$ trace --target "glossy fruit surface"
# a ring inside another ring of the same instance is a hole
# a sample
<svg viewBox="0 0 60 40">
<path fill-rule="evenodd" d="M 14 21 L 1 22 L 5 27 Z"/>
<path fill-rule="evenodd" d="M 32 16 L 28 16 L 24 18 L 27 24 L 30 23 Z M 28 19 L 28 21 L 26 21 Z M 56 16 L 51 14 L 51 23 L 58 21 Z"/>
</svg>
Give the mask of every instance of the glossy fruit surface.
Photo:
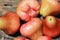
<svg viewBox="0 0 60 40">
<path fill-rule="evenodd" d="M 58 19 L 56 17 L 52 16 L 48 16 L 44 19 L 43 26 L 43 31 L 44 35 L 46 35 L 52 37 L 57 37 L 59 35 L 58 26 L 59 22 L 58 24 Z"/>
<path fill-rule="evenodd" d="M 21 19 L 25 21 L 29 21 L 32 17 L 36 17 L 39 13 L 38 13 L 40 5 L 39 4 L 37 1 L 38 0 L 23 0 L 18 4 L 16 12 Z"/>
<path fill-rule="evenodd" d="M 45 24 L 48 28 L 55 29 L 53 28 L 57 27 L 58 23 L 57 25 L 58 22 L 57 19 L 53 16 L 47 16 L 44 20 L 44 26 Z"/>
<path fill-rule="evenodd" d="M 43 30 L 44 35 L 51 37 L 57 37 L 59 34 L 58 28 L 54 29 L 52 29 L 52 30 L 48 28 L 45 26 L 44 25 Z"/>
<path fill-rule="evenodd" d="M 59 3 L 58 0 L 42 0 L 42 3 L 41 3 L 40 14 L 44 17 L 48 16 L 48 15 L 51 15 L 54 14 L 55 15 L 57 13 L 58 14 L 58 12 L 60 9 L 59 9 L 60 7 L 59 7 Z M 55 12 L 57 12 L 55 13 Z"/>
<path fill-rule="evenodd" d="M 47 36 L 41 36 L 36 40 L 52 40 L 52 38 Z"/>
<path fill-rule="evenodd" d="M 20 26 L 20 20 L 17 14 L 16 13 L 11 11 L 12 12 L 7 12 L 6 14 L 1 17 L 0 18 L 0 29 L 1 29 L 7 34 L 11 35 L 17 32 Z"/>
<path fill-rule="evenodd" d="M 22 25 L 20 29 L 21 34 L 25 36 L 28 36 L 33 34 L 42 27 L 42 21 L 38 18 L 32 18 L 30 21 Z"/>
<path fill-rule="evenodd" d="M 15 37 L 14 40 L 25 40 L 25 38 L 23 37 Z"/>
</svg>

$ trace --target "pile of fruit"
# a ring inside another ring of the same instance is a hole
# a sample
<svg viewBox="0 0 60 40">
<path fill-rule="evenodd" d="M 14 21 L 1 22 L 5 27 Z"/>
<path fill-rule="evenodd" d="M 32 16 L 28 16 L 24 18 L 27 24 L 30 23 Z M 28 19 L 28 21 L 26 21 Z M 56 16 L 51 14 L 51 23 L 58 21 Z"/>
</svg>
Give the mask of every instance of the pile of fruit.
<svg viewBox="0 0 60 40">
<path fill-rule="evenodd" d="M 2 16 L 0 16 L 0 30 L 3 30 L 6 34 L 10 35 L 14 35 L 17 31 L 19 31 L 21 35 L 21 37 L 18 37 L 18 36 L 13 39 L 16 40 L 51 40 L 56 37 L 60 35 L 60 18 L 56 17 L 59 15 L 60 17 L 60 2 L 59 4 L 58 0 L 42 0 L 39 2 L 36 0 L 21 0 L 21 2 L 19 3 L 17 7 L 16 12 L 10 11 L 5 14 Z"/>
</svg>

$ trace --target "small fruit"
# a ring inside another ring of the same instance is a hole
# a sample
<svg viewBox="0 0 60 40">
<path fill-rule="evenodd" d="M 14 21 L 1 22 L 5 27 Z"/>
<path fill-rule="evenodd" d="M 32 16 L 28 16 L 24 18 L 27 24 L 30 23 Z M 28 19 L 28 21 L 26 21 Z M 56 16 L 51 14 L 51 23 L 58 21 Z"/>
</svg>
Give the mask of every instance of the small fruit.
<svg viewBox="0 0 60 40">
<path fill-rule="evenodd" d="M 58 14 L 58 13 L 60 9 L 59 10 L 60 6 L 59 8 L 59 4 L 58 0 L 42 0 L 40 11 L 40 13 L 43 17 L 47 17 L 46 16 L 54 14 L 54 15 L 57 14 Z"/>
<path fill-rule="evenodd" d="M 58 23 L 57 18 L 56 18 L 52 16 L 47 16 L 45 19 L 43 25 L 44 23 L 43 27 L 43 31 L 44 35 L 50 36 L 51 37 L 55 37 L 59 35 L 58 27 Z"/>
<path fill-rule="evenodd" d="M 22 25 L 20 29 L 20 33 L 24 36 L 26 36 L 32 39 L 32 40 L 36 40 L 38 37 L 42 35 L 42 21 L 38 18 L 32 18 L 30 21 Z"/>
<path fill-rule="evenodd" d="M 32 17 L 36 17 L 38 15 L 39 7 L 40 7 L 38 2 L 35 0 L 29 0 L 31 1 L 27 0 L 23 0 L 18 4 L 16 12 L 21 19 L 25 21 L 29 21 Z"/>
<path fill-rule="evenodd" d="M 2 30 L 7 34 L 11 35 L 17 32 L 20 26 L 20 20 L 17 14 L 16 13 L 11 11 L 12 12 L 8 12 L 4 15 L 0 17 L 0 29 Z"/>
</svg>

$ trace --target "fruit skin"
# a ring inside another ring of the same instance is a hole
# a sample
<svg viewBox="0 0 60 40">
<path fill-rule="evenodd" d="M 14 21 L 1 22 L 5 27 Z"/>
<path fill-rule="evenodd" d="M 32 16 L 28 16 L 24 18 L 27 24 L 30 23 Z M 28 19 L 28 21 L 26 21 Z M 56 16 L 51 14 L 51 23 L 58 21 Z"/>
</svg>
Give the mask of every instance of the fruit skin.
<svg viewBox="0 0 60 40">
<path fill-rule="evenodd" d="M 41 22 L 40 18 L 33 18 L 28 22 L 26 23 L 21 26 L 20 31 L 21 35 L 26 36 L 32 39 L 32 40 L 36 40 L 39 36 L 42 36 L 42 20 Z"/>
<path fill-rule="evenodd" d="M 58 19 L 58 29 L 60 35 L 60 19 Z"/>
<path fill-rule="evenodd" d="M 50 29 L 45 26 L 44 25 L 43 30 L 44 35 L 52 37 L 57 37 L 59 34 L 58 28 L 53 30 Z"/>
<path fill-rule="evenodd" d="M 36 40 L 52 40 L 52 38 L 47 36 L 41 36 Z"/>
<path fill-rule="evenodd" d="M 31 1 L 27 0 L 23 0 L 18 4 L 16 12 L 21 19 L 25 21 L 29 21 L 31 18 L 35 17 L 40 13 L 38 13 L 40 6 L 38 2 L 36 1 L 38 0 L 29 0 Z"/>
<path fill-rule="evenodd" d="M 46 16 L 54 14 L 55 15 L 56 14 L 60 14 L 58 13 L 60 9 L 59 10 L 60 6 L 59 8 L 59 4 L 58 0 L 42 0 L 40 11 L 40 13 L 43 17 L 47 17 Z"/>
<path fill-rule="evenodd" d="M 44 26 L 45 24 L 48 28 L 55 29 L 53 28 L 57 27 L 57 22 L 58 22 L 56 18 L 53 16 L 47 16 L 44 20 Z"/>
<path fill-rule="evenodd" d="M 59 14 L 60 12 L 60 2 L 59 4 Z"/>
<path fill-rule="evenodd" d="M 25 40 L 25 38 L 23 37 L 15 37 L 14 40 Z"/>
<path fill-rule="evenodd" d="M 8 12 L 4 15 L 1 17 L 0 18 L 0 24 L 3 24 L 3 26 L 0 25 L 0 29 L 2 30 L 7 34 L 12 35 L 17 32 L 20 26 L 20 20 L 18 16 L 15 12 L 11 11 L 9 12 Z"/>
<path fill-rule="evenodd" d="M 13 39 L 14 40 L 31 40 L 29 39 L 24 37 L 20 37 L 18 36 Z"/>
<path fill-rule="evenodd" d="M 47 16 L 45 19 L 43 25 L 44 23 L 43 27 L 43 31 L 44 35 L 50 36 L 51 37 L 55 37 L 59 35 L 58 27 L 58 23 L 56 22 L 58 22 L 56 18 L 52 16 Z M 51 20 L 50 21 L 50 19 L 51 19 Z"/>
<path fill-rule="evenodd" d="M 12 40 L 30 40 L 30 39 L 23 37 L 16 37 Z"/>
</svg>

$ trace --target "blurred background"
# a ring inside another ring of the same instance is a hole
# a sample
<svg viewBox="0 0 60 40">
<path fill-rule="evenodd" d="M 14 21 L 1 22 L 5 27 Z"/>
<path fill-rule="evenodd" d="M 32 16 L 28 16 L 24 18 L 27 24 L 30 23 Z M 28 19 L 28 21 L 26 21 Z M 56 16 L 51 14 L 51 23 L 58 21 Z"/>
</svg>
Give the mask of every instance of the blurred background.
<svg viewBox="0 0 60 40">
<path fill-rule="evenodd" d="M 0 15 L 3 14 L 8 11 L 15 11 L 17 6 L 18 2 L 20 2 L 20 0 L 0 0 Z"/>
</svg>

